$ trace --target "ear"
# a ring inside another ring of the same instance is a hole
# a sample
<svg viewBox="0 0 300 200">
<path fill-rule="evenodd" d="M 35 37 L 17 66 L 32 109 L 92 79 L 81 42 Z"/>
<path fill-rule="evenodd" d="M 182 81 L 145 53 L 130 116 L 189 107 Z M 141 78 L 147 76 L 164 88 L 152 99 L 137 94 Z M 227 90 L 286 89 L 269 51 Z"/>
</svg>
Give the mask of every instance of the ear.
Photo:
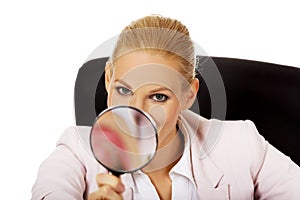
<svg viewBox="0 0 300 200">
<path fill-rule="evenodd" d="M 185 110 L 190 108 L 193 104 L 197 96 L 197 94 L 199 87 L 199 80 L 196 78 L 194 78 L 192 82 L 191 82 L 187 91 L 185 94 L 185 102 L 184 100 L 185 104 L 183 106 L 182 104 L 182 109 Z"/>
<path fill-rule="evenodd" d="M 111 81 L 112 74 L 111 71 L 111 66 L 109 62 L 106 62 L 105 71 L 105 87 L 108 94 L 109 90 L 109 86 Z"/>
</svg>

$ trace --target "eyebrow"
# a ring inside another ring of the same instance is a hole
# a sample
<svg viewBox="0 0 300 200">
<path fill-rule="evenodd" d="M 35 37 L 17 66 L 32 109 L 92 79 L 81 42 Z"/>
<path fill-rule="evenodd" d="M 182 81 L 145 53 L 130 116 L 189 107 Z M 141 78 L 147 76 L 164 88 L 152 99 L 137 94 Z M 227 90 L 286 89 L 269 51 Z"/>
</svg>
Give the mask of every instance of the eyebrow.
<svg viewBox="0 0 300 200">
<path fill-rule="evenodd" d="M 117 79 L 113 82 L 119 82 L 128 88 L 128 89 L 132 90 L 132 88 L 129 84 L 124 81 L 120 79 Z"/>
<path fill-rule="evenodd" d="M 149 93 L 154 93 L 164 91 L 168 91 L 172 93 L 174 92 L 170 89 L 165 87 L 159 87 L 157 88 L 156 88 L 152 90 L 149 91 Z M 124 81 L 120 79 L 117 79 L 113 82 L 119 82 L 126 87 L 131 90 L 132 90 L 132 88 L 129 84 Z"/>
<path fill-rule="evenodd" d="M 168 91 L 172 93 L 174 93 L 168 88 L 164 87 L 160 87 L 155 89 L 154 89 L 150 91 L 150 93 L 154 93 L 167 90 Z"/>
</svg>

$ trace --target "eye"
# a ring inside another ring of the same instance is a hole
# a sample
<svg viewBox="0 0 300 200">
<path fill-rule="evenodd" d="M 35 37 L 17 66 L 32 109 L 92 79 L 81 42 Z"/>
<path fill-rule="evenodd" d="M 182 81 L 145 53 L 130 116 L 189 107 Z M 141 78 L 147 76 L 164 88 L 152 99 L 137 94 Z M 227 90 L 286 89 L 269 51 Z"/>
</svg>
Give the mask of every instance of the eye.
<svg viewBox="0 0 300 200">
<path fill-rule="evenodd" d="M 155 101 L 158 102 L 165 102 L 169 97 L 163 94 L 154 94 L 153 96 L 152 94 L 150 98 Z"/>
<path fill-rule="evenodd" d="M 117 92 L 122 95 L 127 96 L 132 94 L 132 91 L 124 87 L 119 86 L 121 87 L 116 87 Z"/>
</svg>

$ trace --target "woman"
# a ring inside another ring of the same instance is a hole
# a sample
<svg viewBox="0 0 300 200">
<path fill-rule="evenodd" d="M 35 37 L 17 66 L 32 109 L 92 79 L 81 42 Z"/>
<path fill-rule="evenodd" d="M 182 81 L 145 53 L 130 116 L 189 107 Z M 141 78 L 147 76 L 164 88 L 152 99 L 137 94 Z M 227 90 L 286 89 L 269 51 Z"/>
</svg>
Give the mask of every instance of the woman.
<svg viewBox="0 0 300 200">
<path fill-rule="evenodd" d="M 199 87 L 199 82 L 195 77 L 194 62 L 194 48 L 187 28 L 177 20 L 156 16 L 148 16 L 133 22 L 122 31 L 114 50 L 105 70 L 105 84 L 108 95 L 107 106 L 128 105 L 141 109 L 152 116 L 158 127 L 158 150 L 153 160 L 144 168 L 136 172 L 116 177 L 111 174 L 92 157 L 80 139 L 84 134 L 89 135 L 90 127 L 72 127 L 66 130 L 60 139 L 57 148 L 41 166 L 37 180 L 32 191 L 34 199 L 87 199 L 91 200 L 102 199 L 237 199 L 300 199 L 300 192 L 297 188 L 300 184 L 300 170 L 298 166 L 268 143 L 258 133 L 253 123 L 249 121 L 228 121 L 208 120 L 188 110 L 194 101 Z M 213 140 L 209 136 L 214 135 Z"/>
</svg>

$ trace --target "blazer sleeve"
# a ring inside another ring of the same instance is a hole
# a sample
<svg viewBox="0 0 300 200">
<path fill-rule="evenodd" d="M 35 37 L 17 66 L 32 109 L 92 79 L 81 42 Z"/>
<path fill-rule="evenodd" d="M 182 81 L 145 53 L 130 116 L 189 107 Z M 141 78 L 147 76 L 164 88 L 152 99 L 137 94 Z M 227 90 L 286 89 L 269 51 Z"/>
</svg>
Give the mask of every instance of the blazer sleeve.
<svg viewBox="0 0 300 200">
<path fill-rule="evenodd" d="M 76 149 L 80 150 L 78 138 L 75 131 L 73 127 L 69 127 L 64 133 L 61 137 L 54 152 L 41 164 L 36 181 L 32 188 L 32 200 L 39 200 L 43 199 L 48 200 L 60 200 L 58 199 L 78 200 L 83 199 L 83 197 L 86 185 L 85 182 L 85 168 L 80 160 Z"/>
<path fill-rule="evenodd" d="M 274 147 L 267 142 L 258 132 L 253 122 L 247 120 L 248 129 L 252 136 L 253 148 L 254 155 L 253 156 L 253 171 L 255 191 L 255 199 L 275 199 L 288 199 L 293 200 L 300 199 L 300 169 L 290 158 L 279 151 Z"/>
</svg>

